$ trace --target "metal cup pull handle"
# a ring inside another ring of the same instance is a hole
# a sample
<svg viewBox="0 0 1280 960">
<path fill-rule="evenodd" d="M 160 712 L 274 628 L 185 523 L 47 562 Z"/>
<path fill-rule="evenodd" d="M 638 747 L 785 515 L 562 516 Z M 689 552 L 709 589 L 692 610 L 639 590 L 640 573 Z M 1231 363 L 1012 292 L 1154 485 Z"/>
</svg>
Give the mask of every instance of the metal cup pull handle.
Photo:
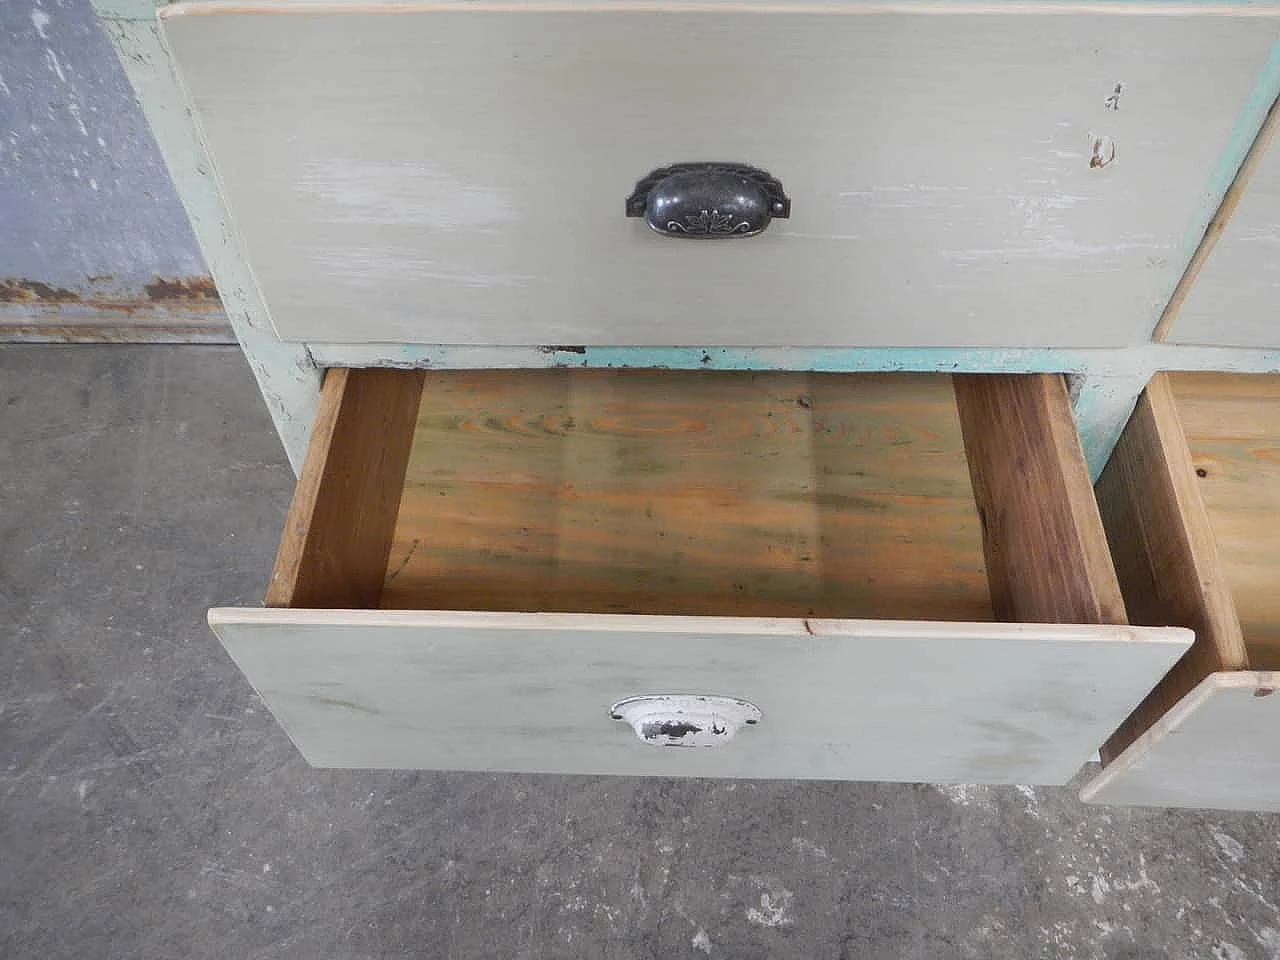
<svg viewBox="0 0 1280 960">
<path fill-rule="evenodd" d="M 774 218 L 790 217 L 791 202 L 778 180 L 765 171 L 748 165 L 729 163 L 683 163 L 657 169 L 640 180 L 626 202 L 627 217 L 643 217 L 651 229 L 664 236 L 701 239 L 723 239 L 754 236 L 764 231 Z"/>
<path fill-rule="evenodd" d="M 743 727 L 757 724 L 762 718 L 761 710 L 745 700 L 725 697 L 698 695 L 649 695 L 628 698 L 614 704 L 610 709 L 610 718 L 629 724 L 642 742 L 653 746 L 676 747 L 716 747 L 730 742 Z"/>
</svg>

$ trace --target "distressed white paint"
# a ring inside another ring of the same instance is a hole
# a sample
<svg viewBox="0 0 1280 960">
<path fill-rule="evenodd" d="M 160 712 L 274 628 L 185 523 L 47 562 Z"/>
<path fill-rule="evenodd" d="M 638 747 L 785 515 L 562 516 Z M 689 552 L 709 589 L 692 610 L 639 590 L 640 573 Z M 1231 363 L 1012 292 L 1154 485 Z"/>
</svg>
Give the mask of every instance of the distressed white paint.
<svg viewBox="0 0 1280 960">
<path fill-rule="evenodd" d="M 1280 350 L 1265 350 L 1148 344 L 1126 348 L 1092 350 L 1031 348 L 977 349 L 955 348 L 859 348 L 837 349 L 784 347 L 768 348 L 699 347 L 693 348 L 550 348 L 519 346 L 440 346 L 401 344 L 310 344 L 309 350 L 321 366 L 390 367 L 448 369 L 509 369 L 563 366 L 704 369 L 814 370 L 836 372 L 987 372 L 991 373 L 1070 372 L 1129 381 L 1134 400 L 1153 372 L 1193 370 L 1247 373 L 1280 373 Z M 1117 393 L 1109 394 L 1118 403 Z"/>
<path fill-rule="evenodd" d="M 1191 642 L 1186 630 L 1093 626 L 971 624 L 531 614 L 227 609 L 210 611 L 210 621 L 225 647 L 312 765 L 328 767 L 411 768 L 579 773 L 1060 784 L 1070 778 Z M 763 720 L 720 748 L 701 750 L 655 749 L 638 742 L 630 727 L 609 718 L 609 706 L 626 696 L 658 692 L 708 693 L 750 700 L 763 712 Z"/>
<path fill-rule="evenodd" d="M 1253 347 L 1280 347 L 1280 229 L 1280 149 L 1274 141 L 1255 171 L 1243 198 L 1199 274 L 1173 324 L 1169 337 L 1172 342 Z"/>
<path fill-rule="evenodd" d="M 136 0 L 98 0 L 103 24 L 152 129 L 220 295 L 224 309 L 256 379 L 285 450 L 296 473 L 302 466 L 319 397 L 320 373 L 305 346 L 278 342 L 249 267 L 230 224 L 203 146 L 195 129 L 155 18 L 135 19 L 149 3 Z"/>
<path fill-rule="evenodd" d="M 701 748 L 727 745 L 745 727 L 758 724 L 762 716 L 760 710 L 751 703 L 733 698 L 698 694 L 652 694 L 626 698 L 612 705 L 609 712 L 612 719 L 628 724 L 641 742 L 658 747 Z"/>
<path fill-rule="evenodd" d="M 1240 671 L 1212 673 L 1099 774 L 1081 793 L 1087 802 L 1126 805 L 1280 811 L 1280 739 L 1276 738 L 1280 719 L 1280 673 L 1267 671 Z"/>
<path fill-rule="evenodd" d="M 336 343 L 1122 346 L 1148 333 L 1180 268 L 1179 255 L 1208 177 L 1275 37 L 1247 18 L 989 15 L 909 17 L 881 13 L 754 16 L 747 13 L 489 11 L 448 7 L 308 9 L 259 3 L 272 16 L 209 5 L 169 8 L 163 21 L 276 329 L 284 339 Z M 795 212 L 758 238 L 710 243 L 664 240 L 621 213 L 633 182 L 656 166 L 693 158 L 754 162 L 781 177 Z M 1098 139 L 1117 144 L 1114 163 L 1090 167 Z M 1124 84 L 1118 111 L 1107 105 L 1119 80 Z"/>
</svg>

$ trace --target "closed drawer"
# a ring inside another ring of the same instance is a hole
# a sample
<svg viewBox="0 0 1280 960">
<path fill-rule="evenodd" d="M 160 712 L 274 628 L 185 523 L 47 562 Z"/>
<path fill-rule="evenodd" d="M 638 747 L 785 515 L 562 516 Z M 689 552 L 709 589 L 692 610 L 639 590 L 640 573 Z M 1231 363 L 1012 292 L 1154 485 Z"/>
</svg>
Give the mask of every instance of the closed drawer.
<svg viewBox="0 0 1280 960">
<path fill-rule="evenodd" d="M 599 345 L 1123 347 L 1147 338 L 1185 263 L 1188 225 L 1202 223 L 1239 107 L 1249 98 L 1275 38 L 1274 30 L 1245 16 L 1098 11 L 945 5 L 829 3 L 800 12 L 784 0 L 709 9 L 706 3 L 298 3 L 287 0 L 168 4 L 160 20 L 222 186 L 237 235 L 282 340 L 324 343 Z M 790 214 L 756 237 L 713 241 L 661 238 L 623 210 L 638 180 L 666 164 L 704 161 L 747 163 L 776 175 L 791 200 Z"/>
<path fill-rule="evenodd" d="M 452 372 L 334 369 L 326 376 L 320 413 L 263 609 L 214 609 L 209 618 L 222 642 L 310 762 L 322 766 L 761 777 L 1058 783 L 1070 778 L 1192 642 L 1188 630 L 1129 627 L 1060 377 L 786 374 L 584 370 Z M 729 707 L 701 701 L 614 707 L 631 697 L 730 697 Z M 758 723 L 731 716 L 739 700 L 759 710 Z"/>
<path fill-rule="evenodd" d="M 1238 206 L 1219 214 L 1228 216 L 1215 245 L 1191 284 L 1169 330 L 1167 339 L 1176 343 L 1268 348 L 1280 348 L 1280 331 L 1274 321 L 1273 306 L 1280 295 L 1280 266 L 1274 253 L 1279 236 L 1274 226 L 1280 221 L 1280 151 L 1271 139 L 1275 133 L 1264 130 L 1255 146 L 1254 167 Z M 1273 118 L 1268 124 L 1273 130 L 1280 120 Z"/>
<path fill-rule="evenodd" d="M 1179 624 L 1196 630 L 1196 644 L 1102 751 L 1105 769 L 1083 792 L 1086 799 L 1108 803 L 1280 811 L 1280 747 L 1275 734 L 1280 718 L 1280 698 L 1271 695 L 1280 684 L 1280 599 L 1276 588 L 1280 570 L 1280 377 L 1177 373 L 1153 379 L 1098 485 L 1098 497 L 1131 618 L 1137 623 Z"/>
</svg>

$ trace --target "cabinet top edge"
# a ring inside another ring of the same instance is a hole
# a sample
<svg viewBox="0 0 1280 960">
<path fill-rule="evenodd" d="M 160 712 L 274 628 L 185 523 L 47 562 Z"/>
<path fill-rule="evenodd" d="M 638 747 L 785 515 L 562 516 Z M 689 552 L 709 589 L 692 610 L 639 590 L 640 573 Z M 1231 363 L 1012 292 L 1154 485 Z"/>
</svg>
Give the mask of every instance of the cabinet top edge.
<svg viewBox="0 0 1280 960">
<path fill-rule="evenodd" d="M 214 14 L 403 13 L 462 11 L 477 13 L 528 12 L 563 13 L 708 13 L 902 15 L 1102 15 L 1280 17 L 1280 0 L 985 0 L 781 0 L 186 0 L 156 6 L 161 19 Z M 110 0 L 99 0 L 100 5 L 110 4 Z"/>
</svg>

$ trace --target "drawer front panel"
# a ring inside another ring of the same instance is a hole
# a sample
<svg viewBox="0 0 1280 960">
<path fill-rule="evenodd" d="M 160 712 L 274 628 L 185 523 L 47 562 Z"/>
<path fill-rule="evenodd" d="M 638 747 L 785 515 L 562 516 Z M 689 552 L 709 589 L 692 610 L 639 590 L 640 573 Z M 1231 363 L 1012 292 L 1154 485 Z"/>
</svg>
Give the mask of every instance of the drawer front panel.
<svg viewBox="0 0 1280 960">
<path fill-rule="evenodd" d="M 1230 214 L 1221 236 L 1205 262 L 1173 322 L 1167 339 L 1175 343 L 1268 348 L 1280 348 L 1280 331 L 1275 320 L 1275 305 L 1280 299 L 1280 260 L 1277 256 L 1280 231 L 1280 151 L 1271 140 L 1265 148 L 1238 207 Z"/>
<path fill-rule="evenodd" d="M 1275 733 L 1280 720 L 1280 698 L 1273 696 L 1280 681 L 1280 673 L 1265 671 L 1218 672 L 1206 678 L 1081 792 L 1084 800 L 1095 803 L 1280 812 L 1280 758 Z"/>
<path fill-rule="evenodd" d="M 1178 274 L 1203 190 L 1275 37 L 1248 18 L 813 13 L 589 12 L 383 7 L 326 11 L 261 2 L 227 8 L 168 7 L 163 24 L 225 192 L 234 223 L 280 336 L 288 341 L 458 344 L 1120 346 L 1147 336 Z M 756 237 L 713 241 L 662 238 L 624 213 L 624 201 L 638 180 L 659 166 L 688 161 L 730 161 L 762 167 L 779 178 L 792 202 L 791 214 Z"/>
<path fill-rule="evenodd" d="M 1190 643 L 1188 631 L 1098 627 L 620 616 L 228 609 L 211 611 L 210 621 L 225 647 L 310 762 L 321 767 L 413 768 L 561 773 L 1061 784 L 1067 781 Z M 749 700 L 764 716 L 723 746 L 660 749 L 644 743 L 607 711 L 629 695 L 714 694 Z"/>
<path fill-rule="evenodd" d="M 1273 694 L 1280 681 L 1275 582 L 1280 540 L 1276 535 L 1280 496 L 1275 467 L 1280 446 L 1280 381 L 1277 377 L 1210 374 L 1160 374 L 1151 381 L 1098 484 L 1098 498 L 1129 613 L 1136 623 L 1178 624 L 1195 630 L 1195 645 L 1102 749 L 1103 772 L 1082 791 L 1086 800 L 1103 803 L 1251 810 L 1280 810 L 1280 751 L 1274 733 L 1278 703 Z"/>
</svg>

